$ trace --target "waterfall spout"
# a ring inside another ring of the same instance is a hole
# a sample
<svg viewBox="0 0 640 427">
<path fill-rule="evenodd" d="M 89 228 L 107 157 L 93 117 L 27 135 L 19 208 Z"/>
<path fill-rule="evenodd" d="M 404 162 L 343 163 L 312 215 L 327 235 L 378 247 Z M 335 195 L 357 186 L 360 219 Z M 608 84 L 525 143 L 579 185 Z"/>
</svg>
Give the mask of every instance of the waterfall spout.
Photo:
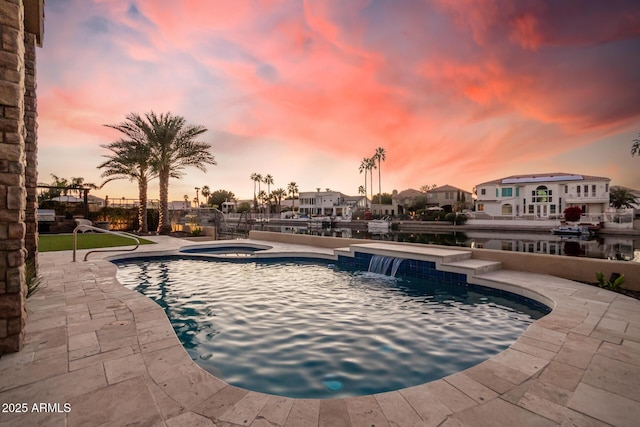
<svg viewBox="0 0 640 427">
<path fill-rule="evenodd" d="M 400 265 L 404 259 L 380 255 L 373 255 L 370 261 L 368 271 L 371 272 L 386 275 L 390 271 L 390 276 L 395 277 Z"/>
</svg>

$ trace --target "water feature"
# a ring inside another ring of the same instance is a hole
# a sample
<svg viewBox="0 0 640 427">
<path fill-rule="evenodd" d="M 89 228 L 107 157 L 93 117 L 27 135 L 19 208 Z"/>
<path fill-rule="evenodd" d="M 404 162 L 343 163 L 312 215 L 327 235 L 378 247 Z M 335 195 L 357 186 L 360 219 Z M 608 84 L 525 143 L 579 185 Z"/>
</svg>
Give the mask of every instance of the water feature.
<svg viewBox="0 0 640 427">
<path fill-rule="evenodd" d="M 370 272 L 385 275 L 390 271 L 390 276 L 395 277 L 400 266 L 400 265 L 404 259 L 393 257 L 381 255 L 373 255 L 370 262 L 368 270 Z"/>
</svg>

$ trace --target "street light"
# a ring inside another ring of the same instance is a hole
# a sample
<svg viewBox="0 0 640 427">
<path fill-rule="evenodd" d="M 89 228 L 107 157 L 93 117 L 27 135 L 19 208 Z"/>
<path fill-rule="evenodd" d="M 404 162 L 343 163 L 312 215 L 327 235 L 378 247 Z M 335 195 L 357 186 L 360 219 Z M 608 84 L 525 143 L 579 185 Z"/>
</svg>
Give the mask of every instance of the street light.
<svg viewBox="0 0 640 427">
<path fill-rule="evenodd" d="M 195 187 L 196 193 L 196 199 L 195 197 L 196 204 L 196 208 L 199 209 L 199 200 L 198 193 L 200 189 L 199 187 Z"/>
</svg>

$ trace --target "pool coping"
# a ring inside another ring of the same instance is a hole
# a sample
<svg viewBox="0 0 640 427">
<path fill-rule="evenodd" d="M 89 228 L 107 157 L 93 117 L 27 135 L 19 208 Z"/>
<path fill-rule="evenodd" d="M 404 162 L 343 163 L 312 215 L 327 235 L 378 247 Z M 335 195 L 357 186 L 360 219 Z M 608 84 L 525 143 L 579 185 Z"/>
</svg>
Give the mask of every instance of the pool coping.
<svg viewBox="0 0 640 427">
<path fill-rule="evenodd" d="M 46 281 L 45 287 L 27 302 L 29 314 L 25 348 L 20 352 L 0 358 L 0 402 L 69 403 L 71 410 L 2 414 L 0 425 L 63 424 L 68 426 L 134 423 L 171 426 L 188 425 L 302 426 L 439 425 L 445 426 L 486 425 L 634 425 L 640 413 L 640 301 L 599 288 L 551 276 L 483 267 L 452 258 L 439 267 L 463 272 L 475 267 L 470 283 L 506 289 L 552 303 L 553 312 L 532 324 L 511 347 L 478 365 L 436 381 L 396 391 L 367 396 L 321 400 L 284 398 L 245 390 L 227 384 L 200 368 L 188 355 L 180 343 L 162 309 L 150 299 L 119 284 L 115 277 L 117 266 L 98 255 L 86 262 L 71 263 L 70 252 L 39 254 L 40 270 Z M 274 248 L 260 253 L 314 254 L 321 257 L 334 255 L 334 250 L 268 242 Z M 194 243 L 158 236 L 158 248 L 144 247 L 140 254 L 174 254 L 177 247 Z M 383 252 L 390 249 L 379 243 L 356 245 Z M 433 258 L 427 246 L 423 250 L 411 248 Z"/>
</svg>

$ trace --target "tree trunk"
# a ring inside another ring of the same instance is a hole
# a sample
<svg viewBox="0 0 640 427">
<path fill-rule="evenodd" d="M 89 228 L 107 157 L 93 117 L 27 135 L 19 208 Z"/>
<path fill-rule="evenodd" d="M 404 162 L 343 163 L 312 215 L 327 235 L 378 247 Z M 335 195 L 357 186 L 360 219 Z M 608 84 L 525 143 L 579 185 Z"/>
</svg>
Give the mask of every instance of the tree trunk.
<svg viewBox="0 0 640 427">
<path fill-rule="evenodd" d="M 138 182 L 139 192 L 139 199 L 140 203 L 138 211 L 139 219 L 139 227 L 138 231 L 141 233 L 148 233 L 147 212 L 147 182 L 146 178 L 140 178 Z"/>
<path fill-rule="evenodd" d="M 171 226 L 169 217 L 168 206 L 168 197 L 169 175 L 168 171 L 162 171 L 159 175 L 160 206 L 159 207 L 159 222 L 157 232 L 162 235 L 163 234 L 165 235 L 171 233 Z"/>
</svg>

